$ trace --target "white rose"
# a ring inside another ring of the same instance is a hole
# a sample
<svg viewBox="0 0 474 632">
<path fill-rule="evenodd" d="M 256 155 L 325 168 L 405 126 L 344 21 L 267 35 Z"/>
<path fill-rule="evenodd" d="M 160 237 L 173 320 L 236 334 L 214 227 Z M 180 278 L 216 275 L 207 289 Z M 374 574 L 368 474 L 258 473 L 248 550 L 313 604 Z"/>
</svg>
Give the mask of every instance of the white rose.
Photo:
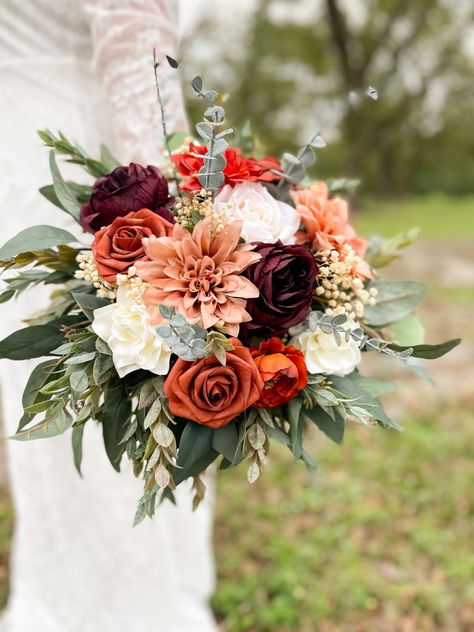
<svg viewBox="0 0 474 632">
<path fill-rule="evenodd" d="M 171 351 L 167 344 L 162 340 L 150 323 L 150 315 L 145 305 L 130 299 L 127 286 L 120 286 L 117 293 L 117 302 L 95 310 L 92 326 L 93 331 L 110 346 L 115 367 L 121 378 L 133 371 L 143 369 L 159 375 L 168 374 Z"/>
<path fill-rule="evenodd" d="M 248 242 L 258 241 L 268 243 L 273 243 L 279 240 L 285 244 L 295 244 L 295 235 L 300 225 L 300 219 L 295 209 L 290 205 L 275 199 L 261 183 L 246 182 L 235 186 L 225 185 L 215 199 L 214 203 L 216 210 L 224 215 L 225 219 L 235 221 L 239 220 L 243 222 L 242 234 L 243 239 Z"/>
<path fill-rule="evenodd" d="M 344 376 L 350 374 L 361 361 L 361 353 L 358 342 L 350 338 L 347 342 L 342 334 L 339 346 L 332 332 L 329 334 L 323 332 L 318 328 L 316 332 L 310 331 L 306 331 L 302 333 L 294 340 L 294 344 L 303 351 L 307 368 L 310 374 L 321 374 Z"/>
</svg>

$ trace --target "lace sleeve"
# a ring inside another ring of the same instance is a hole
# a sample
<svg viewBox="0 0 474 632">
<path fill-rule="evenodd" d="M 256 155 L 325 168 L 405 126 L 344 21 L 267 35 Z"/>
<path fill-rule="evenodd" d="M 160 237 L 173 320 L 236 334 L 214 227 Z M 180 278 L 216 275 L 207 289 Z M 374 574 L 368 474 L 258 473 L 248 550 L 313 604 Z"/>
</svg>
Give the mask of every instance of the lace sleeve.
<svg viewBox="0 0 474 632">
<path fill-rule="evenodd" d="M 156 163 L 162 158 L 164 147 L 160 113 L 157 101 L 153 70 L 153 48 L 155 48 L 158 61 L 165 60 L 165 55 L 176 56 L 179 40 L 177 17 L 177 2 L 173 0 L 83 0 L 85 11 L 90 24 L 94 55 L 93 63 L 103 85 L 105 95 L 112 109 L 113 120 L 112 124 L 116 142 L 115 149 L 121 160 Z M 167 127 L 170 132 L 188 129 L 178 71 L 171 69 L 165 61 L 159 68 L 160 85 L 165 105 Z"/>
</svg>

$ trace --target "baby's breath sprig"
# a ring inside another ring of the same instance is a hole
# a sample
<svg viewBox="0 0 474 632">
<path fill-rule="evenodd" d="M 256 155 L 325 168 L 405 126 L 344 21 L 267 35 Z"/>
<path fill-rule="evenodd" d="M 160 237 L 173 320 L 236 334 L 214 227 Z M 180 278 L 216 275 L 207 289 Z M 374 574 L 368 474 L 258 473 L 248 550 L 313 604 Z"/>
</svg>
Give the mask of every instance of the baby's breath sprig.
<svg viewBox="0 0 474 632">
<path fill-rule="evenodd" d="M 211 234 L 216 235 L 220 233 L 224 227 L 226 222 L 225 217 L 225 211 L 218 212 L 212 202 L 212 191 L 206 191 L 204 188 L 198 191 L 192 192 L 186 196 L 176 201 L 173 208 L 177 223 L 179 223 L 191 232 L 198 222 L 209 217 L 212 219 L 211 228 Z"/>
<path fill-rule="evenodd" d="M 83 251 L 78 254 L 76 258 L 79 268 L 74 275 L 76 279 L 83 280 L 96 288 L 97 296 L 110 299 L 115 299 L 116 295 L 116 286 L 105 281 L 98 271 L 93 255 L 91 251 Z"/>
<path fill-rule="evenodd" d="M 377 292 L 376 288 L 366 289 L 361 279 L 355 275 L 354 271 L 362 261 L 350 245 L 346 244 L 340 252 L 336 250 L 328 250 L 318 253 L 317 260 L 319 268 L 315 293 L 315 298 L 326 305 L 326 313 L 332 315 L 344 314 L 351 318 L 359 320 L 364 317 L 364 305 L 374 305 Z"/>
</svg>

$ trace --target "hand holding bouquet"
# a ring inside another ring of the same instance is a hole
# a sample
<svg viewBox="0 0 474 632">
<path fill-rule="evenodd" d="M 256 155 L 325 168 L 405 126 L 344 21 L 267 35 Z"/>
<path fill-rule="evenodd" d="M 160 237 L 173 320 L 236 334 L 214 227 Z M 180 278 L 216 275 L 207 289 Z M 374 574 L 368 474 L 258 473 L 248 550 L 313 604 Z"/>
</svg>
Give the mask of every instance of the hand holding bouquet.
<svg viewBox="0 0 474 632">
<path fill-rule="evenodd" d="M 175 486 L 193 476 L 196 505 L 205 493 L 200 476 L 213 461 L 223 470 L 247 462 L 248 481 L 254 482 L 262 473 L 272 441 L 279 441 L 311 469 L 316 463 L 304 447 L 305 425 L 313 424 L 335 441 L 341 443 L 348 420 L 395 428 L 377 398 L 381 382 L 363 376 L 358 369 L 363 352 L 377 351 L 407 363 L 410 357 L 437 358 L 459 343 L 458 339 L 438 345 L 404 345 L 395 324 L 405 323 L 426 292 L 420 283 L 380 281 L 377 269 L 396 257 L 409 239 L 366 242 L 351 226 L 347 202 L 337 193 L 352 183 L 345 181 L 325 182 L 305 180 L 305 172 L 325 143 L 318 133 L 297 155 L 285 154 L 281 162 L 273 157 L 251 158 L 225 141 L 232 130 L 224 129 L 224 110 L 215 91 L 205 90 L 199 76 L 191 84 L 198 97 L 208 102 L 203 121 L 196 126 L 199 141 L 179 135 L 168 138 L 169 161 L 160 167 L 135 165 L 120 166 L 105 147 L 95 161 L 61 135 L 39 132 L 49 148 L 53 184 L 40 192 L 76 220 L 93 241 L 50 226 L 37 226 L 24 231 L 0 248 L 0 265 L 8 272 L 0 299 L 4 303 L 38 282 L 56 286 L 49 309 L 0 342 L 0 357 L 19 360 L 46 357 L 32 372 L 23 396 L 24 411 L 15 440 L 49 438 L 71 429 L 74 461 L 80 471 L 84 425 L 95 421 L 102 424 L 105 450 L 117 471 L 124 454 L 133 462 L 135 473 L 144 477 L 144 494 L 139 503 L 135 523 L 154 513 L 157 498 L 172 497 Z M 64 181 L 56 162 L 57 153 L 82 166 L 95 180 L 92 186 Z"/>
</svg>

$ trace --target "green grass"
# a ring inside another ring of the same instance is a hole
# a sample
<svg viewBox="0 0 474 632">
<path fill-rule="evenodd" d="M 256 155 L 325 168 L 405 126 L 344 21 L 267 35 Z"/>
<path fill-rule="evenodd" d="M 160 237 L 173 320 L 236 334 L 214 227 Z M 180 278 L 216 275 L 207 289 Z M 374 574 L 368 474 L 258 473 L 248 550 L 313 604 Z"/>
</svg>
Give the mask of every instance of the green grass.
<svg viewBox="0 0 474 632">
<path fill-rule="evenodd" d="M 413 630 L 461 631 L 465 616 L 474 626 L 474 615 L 467 604 L 474 599 L 474 586 L 468 584 L 474 575 L 474 557 L 472 553 L 472 502 L 474 415 L 464 410 L 444 410 L 406 422 L 406 432 L 401 434 L 352 426 L 343 447 L 324 442 L 318 452 L 320 466 L 316 480 L 310 485 L 306 472 L 277 450 L 262 479 L 251 488 L 247 487 L 244 471 L 238 470 L 220 475 L 216 540 L 219 580 L 213 606 L 229 632 L 261 632 L 335 630 L 399 630 L 403 620 L 410 619 L 414 625 Z"/>
<path fill-rule="evenodd" d="M 450 197 L 439 194 L 434 194 L 429 196 L 417 197 L 411 197 L 399 200 L 368 200 L 361 205 L 355 219 L 359 231 L 364 235 L 379 234 L 385 237 L 389 237 L 415 226 L 421 227 L 421 238 L 433 237 L 448 238 L 456 237 L 469 238 L 474 237 L 474 196 Z"/>
</svg>

